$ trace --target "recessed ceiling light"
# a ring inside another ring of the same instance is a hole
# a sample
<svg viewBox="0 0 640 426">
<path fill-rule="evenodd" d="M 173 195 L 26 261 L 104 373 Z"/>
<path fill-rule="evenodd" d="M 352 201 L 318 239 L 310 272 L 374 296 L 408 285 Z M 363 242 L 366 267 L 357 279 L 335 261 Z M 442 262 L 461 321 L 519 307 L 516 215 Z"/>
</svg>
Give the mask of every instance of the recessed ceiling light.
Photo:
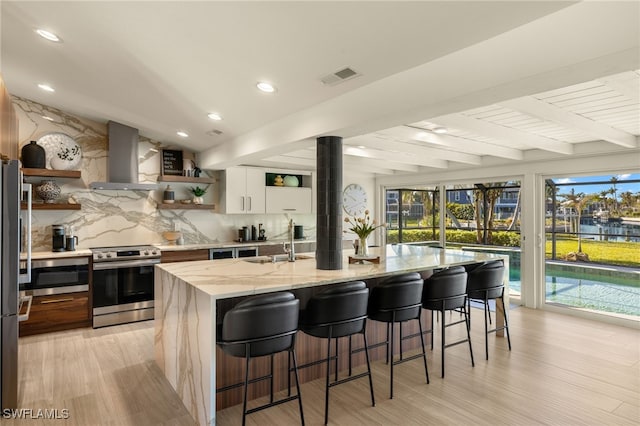
<svg viewBox="0 0 640 426">
<path fill-rule="evenodd" d="M 358 147 L 358 148 L 363 149 L 367 148 L 366 147 L 362 145 L 361 145 L 359 146 Z"/>
<path fill-rule="evenodd" d="M 158 149 L 153 148 L 149 148 L 149 151 L 152 152 L 157 153 L 159 152 Z"/>
<path fill-rule="evenodd" d="M 55 121 L 54 118 L 53 118 L 49 116 L 43 115 L 42 118 L 49 121 L 53 121 L 51 122 Z"/>
<path fill-rule="evenodd" d="M 55 34 L 49 31 L 42 29 L 35 29 L 36 33 L 42 37 L 50 41 L 57 42 L 61 42 L 62 40 Z"/>
<path fill-rule="evenodd" d="M 177 134 L 178 136 L 183 137 L 185 138 L 189 136 L 186 132 L 182 131 L 178 131 Z"/>
<path fill-rule="evenodd" d="M 213 112 L 208 114 L 208 117 L 213 120 L 218 121 L 222 120 L 222 118 L 219 113 Z"/>
<path fill-rule="evenodd" d="M 49 92 L 54 92 L 55 90 L 50 86 L 46 84 L 38 84 L 38 87 L 43 90 Z"/>
<path fill-rule="evenodd" d="M 444 134 L 448 132 L 448 129 L 445 127 L 434 127 L 436 128 L 432 129 L 433 132 L 439 134 Z"/>
<path fill-rule="evenodd" d="M 271 84 L 266 82 L 258 82 L 256 85 L 258 89 L 264 92 L 268 93 L 272 93 L 276 91 L 275 87 Z"/>
</svg>

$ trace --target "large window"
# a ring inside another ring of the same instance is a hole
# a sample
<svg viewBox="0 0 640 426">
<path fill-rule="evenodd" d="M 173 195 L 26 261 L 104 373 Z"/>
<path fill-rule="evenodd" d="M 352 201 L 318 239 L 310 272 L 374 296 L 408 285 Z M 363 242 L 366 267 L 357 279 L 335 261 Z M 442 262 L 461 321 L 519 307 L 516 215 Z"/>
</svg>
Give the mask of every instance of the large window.
<svg viewBox="0 0 640 426">
<path fill-rule="evenodd" d="M 640 267 L 640 174 L 619 176 L 599 176 L 546 179 L 546 217 L 546 302 L 600 311 L 640 316 L 640 280 L 637 272 Z"/>
<path fill-rule="evenodd" d="M 520 247 L 520 185 L 518 181 L 508 182 L 477 183 L 473 185 L 457 185 L 446 187 L 446 238 L 447 244 L 466 244 L 490 246 Z"/>
<path fill-rule="evenodd" d="M 437 243 L 439 239 L 438 190 L 426 190 L 395 189 L 386 191 L 386 211 L 385 215 L 387 224 L 387 243 L 412 243 L 416 242 L 425 243 Z"/>
</svg>

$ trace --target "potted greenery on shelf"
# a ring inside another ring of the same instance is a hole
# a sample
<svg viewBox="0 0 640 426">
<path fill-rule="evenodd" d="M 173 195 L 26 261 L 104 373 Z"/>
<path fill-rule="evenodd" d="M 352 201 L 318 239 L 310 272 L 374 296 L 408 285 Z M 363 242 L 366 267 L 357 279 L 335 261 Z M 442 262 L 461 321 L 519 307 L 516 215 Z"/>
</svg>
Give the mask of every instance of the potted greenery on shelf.
<svg viewBox="0 0 640 426">
<path fill-rule="evenodd" d="M 194 187 L 191 187 L 190 190 L 192 192 L 193 196 L 193 203 L 196 204 L 203 204 L 203 196 L 206 192 L 206 188 L 201 188 L 198 186 Z"/>
</svg>

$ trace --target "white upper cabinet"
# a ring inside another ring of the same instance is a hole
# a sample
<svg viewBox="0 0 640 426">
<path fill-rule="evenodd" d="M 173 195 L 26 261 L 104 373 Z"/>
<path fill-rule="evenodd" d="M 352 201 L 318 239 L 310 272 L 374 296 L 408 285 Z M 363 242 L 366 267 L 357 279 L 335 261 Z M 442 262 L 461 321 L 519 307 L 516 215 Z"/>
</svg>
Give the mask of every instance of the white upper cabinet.
<svg viewBox="0 0 640 426">
<path fill-rule="evenodd" d="M 260 168 L 242 167 L 233 167 L 226 170 L 224 174 L 225 181 L 221 188 L 222 192 L 221 197 L 223 204 L 223 212 L 229 214 L 258 214 L 265 213 L 265 170 Z"/>
<path fill-rule="evenodd" d="M 221 187 L 221 212 L 228 214 L 294 213 L 307 214 L 314 213 L 313 173 L 308 171 L 284 170 L 275 170 L 256 167 L 230 167 L 223 173 L 224 181 Z"/>
<path fill-rule="evenodd" d="M 266 189 L 266 213 L 313 213 L 312 208 L 312 189 L 307 187 L 276 187 L 268 186 Z"/>
</svg>

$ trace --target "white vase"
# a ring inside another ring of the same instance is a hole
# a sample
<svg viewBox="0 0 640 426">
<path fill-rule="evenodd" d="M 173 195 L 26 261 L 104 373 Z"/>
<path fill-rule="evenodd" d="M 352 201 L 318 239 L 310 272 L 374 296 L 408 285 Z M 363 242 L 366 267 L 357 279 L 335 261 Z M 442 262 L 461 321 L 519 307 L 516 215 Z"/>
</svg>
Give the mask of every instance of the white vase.
<svg viewBox="0 0 640 426">
<path fill-rule="evenodd" d="M 193 199 L 193 203 L 196 204 L 203 204 L 203 197 L 201 196 L 194 196 Z"/>
</svg>

